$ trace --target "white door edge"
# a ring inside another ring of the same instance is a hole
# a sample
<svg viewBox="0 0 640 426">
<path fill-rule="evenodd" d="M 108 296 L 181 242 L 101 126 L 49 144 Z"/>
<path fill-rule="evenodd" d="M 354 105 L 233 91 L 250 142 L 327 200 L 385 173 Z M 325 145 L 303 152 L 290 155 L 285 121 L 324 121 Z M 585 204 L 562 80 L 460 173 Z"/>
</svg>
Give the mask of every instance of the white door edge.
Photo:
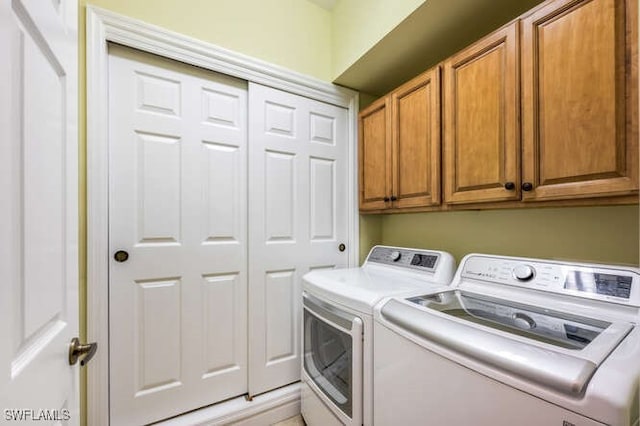
<svg viewBox="0 0 640 426">
<path fill-rule="evenodd" d="M 71 425 L 79 425 L 79 363 L 71 366 L 68 360 L 70 340 L 79 334 L 78 255 L 78 117 L 77 3 L 72 0 L 45 3 L 28 0 L 14 0 L 0 4 L 0 57 L 4 66 L 0 81 L 0 170 L 0 270 L 4 275 L 0 288 L 0 394 L 2 422 L 56 419 Z"/>
<path fill-rule="evenodd" d="M 86 82 L 87 106 L 87 339 L 98 344 L 102 348 L 88 366 L 87 379 L 87 424 L 107 426 L 109 417 L 108 322 L 108 273 L 109 267 L 108 236 L 108 53 L 107 44 L 112 42 L 246 80 L 343 107 L 348 109 L 349 141 L 349 207 L 347 248 L 350 267 L 357 265 L 359 257 L 359 219 L 357 181 L 357 128 L 358 96 L 357 92 L 313 78 L 243 55 L 131 18 L 91 6 L 87 6 L 86 23 Z"/>
</svg>

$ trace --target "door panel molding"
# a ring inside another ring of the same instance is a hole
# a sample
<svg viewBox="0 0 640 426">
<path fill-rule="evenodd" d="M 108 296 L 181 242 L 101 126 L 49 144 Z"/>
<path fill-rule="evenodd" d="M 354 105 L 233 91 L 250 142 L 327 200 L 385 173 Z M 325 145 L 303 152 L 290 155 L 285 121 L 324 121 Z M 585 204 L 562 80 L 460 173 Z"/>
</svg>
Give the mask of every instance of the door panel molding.
<svg viewBox="0 0 640 426">
<path fill-rule="evenodd" d="M 348 189 L 349 208 L 348 227 L 349 266 L 357 265 L 359 253 L 358 245 L 357 166 L 357 131 L 358 93 L 255 59 L 137 20 L 87 5 L 86 34 L 87 93 L 91 93 L 87 100 L 87 338 L 104 348 L 108 348 L 108 273 L 109 267 L 108 236 L 108 85 L 108 42 L 115 43 L 228 75 L 343 107 L 348 109 L 349 164 Z M 109 417 L 108 381 L 109 377 L 107 350 L 98 352 L 88 369 L 87 424 L 104 425 Z M 317 129 L 318 143 L 326 143 L 329 136 L 326 123 L 319 123 Z M 217 122 L 230 119 L 213 115 L 210 120 Z"/>
</svg>

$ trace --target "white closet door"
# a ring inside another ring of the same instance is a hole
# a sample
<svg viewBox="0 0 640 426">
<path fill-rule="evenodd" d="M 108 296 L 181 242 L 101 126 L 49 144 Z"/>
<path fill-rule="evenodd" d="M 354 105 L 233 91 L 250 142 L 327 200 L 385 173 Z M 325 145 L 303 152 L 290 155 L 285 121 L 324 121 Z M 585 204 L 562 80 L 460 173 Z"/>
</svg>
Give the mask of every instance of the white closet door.
<svg viewBox="0 0 640 426">
<path fill-rule="evenodd" d="M 252 396 L 300 379 L 301 367 L 301 277 L 311 269 L 341 267 L 348 264 L 347 250 L 341 252 L 338 245 L 347 243 L 347 187 L 348 153 L 347 110 L 345 109 L 256 84 L 249 83 L 249 231 L 249 306 L 250 310 L 249 331 L 249 392 Z"/>
<path fill-rule="evenodd" d="M 57 419 L 56 424 L 79 425 L 78 364 L 70 367 L 68 360 L 69 341 L 78 335 L 78 257 L 77 91 L 77 4 L 75 0 L 42 1 L 32 0 L 0 1 L 0 275 L 0 424 L 44 424 L 46 419 Z"/>
<path fill-rule="evenodd" d="M 246 82 L 121 47 L 111 46 L 109 59 L 110 231 L 110 394 L 111 423 L 115 425 L 140 425 L 168 417 L 247 392 L 246 159 Z M 119 263 L 112 256 L 119 250 L 128 252 L 128 260 Z"/>
</svg>

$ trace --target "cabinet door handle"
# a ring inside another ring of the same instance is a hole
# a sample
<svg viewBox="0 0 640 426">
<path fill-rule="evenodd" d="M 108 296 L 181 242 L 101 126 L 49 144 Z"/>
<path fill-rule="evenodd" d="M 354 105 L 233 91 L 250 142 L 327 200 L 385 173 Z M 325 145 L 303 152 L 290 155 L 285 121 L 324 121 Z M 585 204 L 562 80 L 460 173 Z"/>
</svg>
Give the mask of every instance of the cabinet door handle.
<svg viewBox="0 0 640 426">
<path fill-rule="evenodd" d="M 390 200 L 392 201 L 396 201 L 397 199 L 397 197 L 395 196 L 391 196 Z"/>
<path fill-rule="evenodd" d="M 507 182 L 504 184 L 504 188 L 507 190 L 514 190 L 515 188 L 515 183 L 513 182 Z"/>
<path fill-rule="evenodd" d="M 383 200 L 385 202 L 389 202 L 390 200 L 390 198 L 388 197 L 384 197 Z"/>
<path fill-rule="evenodd" d="M 532 190 L 533 188 L 533 187 L 532 183 L 528 182 L 524 182 L 522 185 L 522 190 L 527 192 Z"/>
</svg>

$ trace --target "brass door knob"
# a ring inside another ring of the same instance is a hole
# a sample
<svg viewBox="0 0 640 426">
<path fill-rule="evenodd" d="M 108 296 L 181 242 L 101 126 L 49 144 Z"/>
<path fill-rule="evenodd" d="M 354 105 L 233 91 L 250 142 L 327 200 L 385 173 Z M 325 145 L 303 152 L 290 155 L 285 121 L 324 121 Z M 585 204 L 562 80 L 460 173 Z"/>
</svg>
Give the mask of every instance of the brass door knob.
<svg viewBox="0 0 640 426">
<path fill-rule="evenodd" d="M 123 250 L 117 250 L 114 255 L 114 259 L 118 262 L 122 263 L 128 260 L 129 256 L 128 252 Z"/>
<path fill-rule="evenodd" d="M 71 341 L 69 348 L 69 365 L 75 365 L 80 357 L 83 357 L 79 364 L 82 366 L 86 365 L 92 358 L 95 354 L 97 350 L 97 343 L 81 344 L 79 338 L 74 337 Z"/>
</svg>

